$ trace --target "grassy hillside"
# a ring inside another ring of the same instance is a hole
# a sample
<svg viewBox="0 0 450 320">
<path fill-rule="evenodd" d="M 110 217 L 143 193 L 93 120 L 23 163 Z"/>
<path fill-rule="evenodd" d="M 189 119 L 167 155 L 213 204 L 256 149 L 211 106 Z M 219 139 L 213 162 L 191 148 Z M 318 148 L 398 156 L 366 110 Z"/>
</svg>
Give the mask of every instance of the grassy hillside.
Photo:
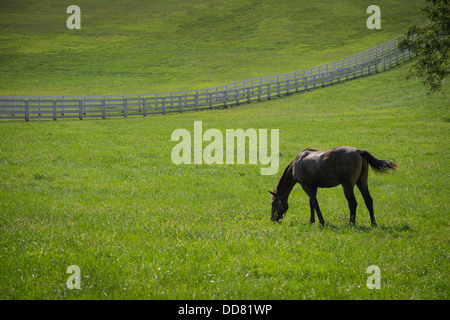
<svg viewBox="0 0 450 320">
<path fill-rule="evenodd" d="M 382 30 L 370 30 L 366 28 L 367 8 L 373 2 L 360 0 L 318 1 L 314 2 L 294 0 L 285 1 L 213 1 L 205 0 L 183 1 L 77 1 L 81 11 L 81 30 L 66 29 L 67 10 L 67 1 L 35 1 L 0 2 L 0 95 L 86 95 L 148 93 L 200 89 L 255 77 L 299 70 L 342 58 L 382 43 L 404 32 L 411 23 L 423 22 L 419 9 L 425 1 L 378 1 L 382 15 Z"/>
</svg>

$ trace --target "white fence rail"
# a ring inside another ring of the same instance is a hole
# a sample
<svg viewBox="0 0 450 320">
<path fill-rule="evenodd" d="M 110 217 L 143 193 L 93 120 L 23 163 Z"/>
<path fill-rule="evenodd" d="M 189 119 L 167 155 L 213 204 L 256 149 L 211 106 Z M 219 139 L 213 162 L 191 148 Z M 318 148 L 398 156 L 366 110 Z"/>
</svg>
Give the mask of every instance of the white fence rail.
<svg viewBox="0 0 450 320">
<path fill-rule="evenodd" d="M 28 97 L 0 97 L 0 119 L 20 119 L 28 121 L 32 119 L 48 119 L 75 118 L 82 119 L 96 117 L 106 119 L 110 117 L 146 116 L 152 114 L 159 114 L 225 107 L 238 104 L 264 100 L 327 86 L 337 83 L 386 70 L 412 57 L 412 52 L 397 50 L 397 37 L 385 43 L 343 59 L 308 69 L 276 75 L 250 79 L 201 90 L 153 94 L 100 96 Z"/>
</svg>

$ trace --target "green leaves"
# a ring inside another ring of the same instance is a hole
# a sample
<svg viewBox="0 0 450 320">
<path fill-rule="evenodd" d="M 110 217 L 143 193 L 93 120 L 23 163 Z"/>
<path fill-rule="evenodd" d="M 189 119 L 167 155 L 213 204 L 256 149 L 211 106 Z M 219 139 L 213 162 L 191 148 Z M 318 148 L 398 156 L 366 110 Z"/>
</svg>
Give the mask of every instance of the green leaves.
<svg viewBox="0 0 450 320">
<path fill-rule="evenodd" d="M 407 77 L 411 77 L 412 75 L 416 75 L 422 79 L 428 94 L 441 90 L 442 82 L 450 72 L 449 56 L 450 38 L 450 6 L 448 0 L 430 0 L 431 4 L 421 10 L 431 22 L 421 27 L 413 25 L 408 28 L 406 35 L 402 37 L 398 44 L 398 49 L 409 49 L 418 55 L 418 60 L 410 69 Z"/>
</svg>

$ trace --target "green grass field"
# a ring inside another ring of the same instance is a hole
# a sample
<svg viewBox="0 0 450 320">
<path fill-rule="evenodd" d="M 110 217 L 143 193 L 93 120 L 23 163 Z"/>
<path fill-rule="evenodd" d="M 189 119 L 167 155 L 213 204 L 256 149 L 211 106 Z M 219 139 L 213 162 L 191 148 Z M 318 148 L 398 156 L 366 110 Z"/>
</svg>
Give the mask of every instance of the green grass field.
<svg viewBox="0 0 450 320">
<path fill-rule="evenodd" d="M 449 147 L 449 82 L 445 82 L 443 94 L 427 96 L 419 79 L 404 80 L 410 62 L 389 71 L 334 86 L 267 101 L 218 110 L 111 120 L 0 121 L 0 299 L 449 299 Z M 78 2 L 82 12 L 82 32 L 65 29 L 65 2 L 54 6 L 45 1 L 11 7 L 1 3 L 0 95 L 38 95 L 138 93 L 202 88 L 256 76 L 291 71 L 335 60 L 381 43 L 403 32 L 410 22 L 421 21 L 419 9 L 424 1 L 378 1 L 382 11 L 382 30 L 368 30 L 365 25 L 367 1 L 323 1 L 315 7 L 297 1 L 287 2 L 229 1 L 221 3 L 172 1 L 138 5 L 130 1 L 101 3 Z M 324 227 L 310 224 L 308 196 L 296 185 L 289 199 L 290 210 L 281 224 L 270 222 L 270 191 L 286 166 L 305 147 L 324 149 L 346 144 L 368 150 L 376 157 L 398 162 L 398 172 L 386 175 L 369 174 L 369 186 L 373 198 L 378 228 L 373 228 L 359 191 L 355 192 L 358 202 L 356 225 L 350 226 L 347 203 L 341 187 L 319 190 L 318 197 L 326 223 Z M 171 133 L 180 127 L 192 131 L 195 120 L 202 120 L 204 129 L 280 129 L 280 168 L 276 176 L 260 176 L 261 165 L 173 165 Z M 367 289 L 367 266 L 378 265 L 381 273 L 381 289 Z M 81 272 L 81 290 L 67 288 L 68 266 L 77 265 Z"/>
</svg>

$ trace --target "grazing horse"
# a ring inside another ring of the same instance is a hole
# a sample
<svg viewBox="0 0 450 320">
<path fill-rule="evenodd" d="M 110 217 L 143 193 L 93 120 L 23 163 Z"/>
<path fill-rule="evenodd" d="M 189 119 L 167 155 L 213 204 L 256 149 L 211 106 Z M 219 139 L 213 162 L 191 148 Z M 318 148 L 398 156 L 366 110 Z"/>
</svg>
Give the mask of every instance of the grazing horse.
<svg viewBox="0 0 450 320">
<path fill-rule="evenodd" d="M 368 169 L 369 165 L 377 172 L 385 173 L 389 170 L 396 170 L 397 164 L 394 162 L 376 159 L 367 151 L 345 146 L 341 146 L 325 151 L 319 151 L 314 149 L 308 148 L 299 153 L 284 171 L 273 192 L 269 191 L 272 195 L 272 202 L 271 221 L 278 221 L 283 218 L 285 213 L 288 209 L 288 197 L 294 185 L 298 182 L 309 197 L 311 215 L 310 222 L 315 223 L 314 211 L 316 212 L 320 223 L 323 225 L 324 221 L 316 196 L 318 188 L 329 188 L 337 186 L 341 184 L 350 209 L 350 223 L 354 224 L 355 220 L 357 203 L 353 190 L 356 183 L 364 199 L 366 205 L 369 212 L 372 226 L 376 226 L 373 208 L 373 201 L 368 188 Z"/>
</svg>

